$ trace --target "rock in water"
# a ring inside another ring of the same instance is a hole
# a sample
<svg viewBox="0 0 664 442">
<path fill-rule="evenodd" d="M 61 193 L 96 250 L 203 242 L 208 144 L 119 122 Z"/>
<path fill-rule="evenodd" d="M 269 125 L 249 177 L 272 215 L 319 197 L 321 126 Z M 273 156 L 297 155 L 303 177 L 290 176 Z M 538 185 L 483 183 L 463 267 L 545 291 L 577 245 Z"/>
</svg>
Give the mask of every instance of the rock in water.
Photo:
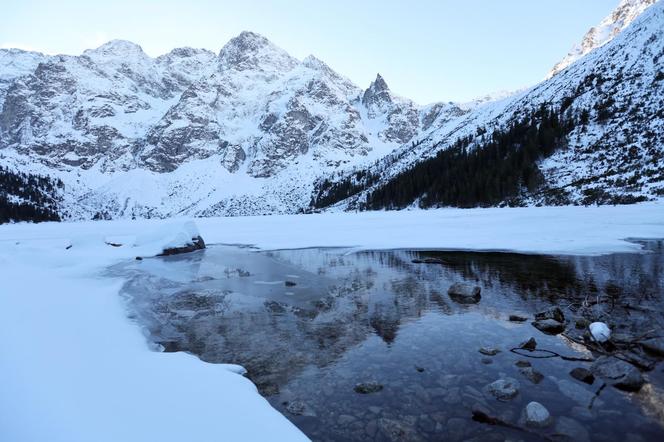
<svg viewBox="0 0 664 442">
<path fill-rule="evenodd" d="M 664 356 L 664 338 L 653 338 L 643 341 L 640 343 L 643 349 L 648 352 L 657 356 Z"/>
<path fill-rule="evenodd" d="M 580 381 L 591 385 L 594 381 L 594 375 L 588 369 L 581 367 L 577 367 L 570 371 L 570 375 L 574 378 Z"/>
<path fill-rule="evenodd" d="M 383 385 L 376 382 L 368 382 L 364 383 L 358 383 L 354 388 L 354 392 L 362 394 L 369 394 L 378 392 L 383 389 Z"/>
<path fill-rule="evenodd" d="M 565 317 L 562 311 L 559 307 L 554 307 L 549 309 L 542 312 L 536 314 L 535 317 L 536 320 L 543 320 L 552 319 L 558 322 L 563 323 L 565 322 Z"/>
<path fill-rule="evenodd" d="M 468 284 L 460 283 L 454 283 L 448 290 L 448 294 L 452 300 L 461 303 L 465 304 L 469 304 L 478 303 L 481 298 L 481 290 L 479 286 L 473 286 Z"/>
<path fill-rule="evenodd" d="M 577 421 L 573 419 L 564 416 L 560 416 L 557 420 L 555 430 L 558 435 L 566 436 L 570 440 L 577 442 L 586 442 L 590 440 L 589 434 L 585 427 Z"/>
<path fill-rule="evenodd" d="M 528 340 L 523 342 L 519 345 L 520 348 L 532 351 L 536 349 L 537 345 L 537 343 L 534 337 L 532 337 Z"/>
<path fill-rule="evenodd" d="M 494 356 L 501 352 L 499 351 L 501 350 L 491 347 L 485 347 L 487 346 L 479 348 L 479 352 L 481 353 L 488 356 Z"/>
<path fill-rule="evenodd" d="M 543 428 L 551 424 L 552 418 L 549 412 L 542 404 L 533 401 L 533 402 L 528 403 L 524 411 L 526 424 L 527 426 L 537 428 Z"/>
<path fill-rule="evenodd" d="M 525 377 L 533 383 L 538 384 L 544 379 L 544 375 L 531 367 L 523 367 L 518 371 Z"/>
<path fill-rule="evenodd" d="M 626 391 L 638 391 L 645 382 L 639 370 L 630 364 L 619 359 L 607 356 L 602 356 L 595 361 L 591 367 L 591 372 L 595 375 L 600 377 L 610 384 L 619 389 Z"/>
<path fill-rule="evenodd" d="M 497 399 L 502 401 L 506 401 L 512 399 L 517 395 L 519 391 L 520 385 L 518 381 L 512 378 L 506 377 L 508 378 L 500 379 L 486 386 L 486 390 Z"/>
<path fill-rule="evenodd" d="M 554 335 L 561 333 L 565 330 L 565 324 L 554 319 L 545 319 L 541 320 L 533 321 L 532 325 L 544 333 Z"/>
<path fill-rule="evenodd" d="M 594 322 L 589 325 L 590 334 L 598 343 L 603 343 L 609 340 L 611 335 L 611 331 L 606 323 L 600 322 Z"/>
<path fill-rule="evenodd" d="M 523 322 L 527 321 L 528 318 L 520 315 L 512 314 L 510 314 L 508 320 L 511 322 Z"/>
<path fill-rule="evenodd" d="M 192 238 L 190 242 L 181 246 L 165 248 L 158 256 L 167 256 L 179 254 L 192 252 L 198 250 L 205 249 L 206 247 L 205 243 L 202 237 L 199 235 Z"/>
</svg>

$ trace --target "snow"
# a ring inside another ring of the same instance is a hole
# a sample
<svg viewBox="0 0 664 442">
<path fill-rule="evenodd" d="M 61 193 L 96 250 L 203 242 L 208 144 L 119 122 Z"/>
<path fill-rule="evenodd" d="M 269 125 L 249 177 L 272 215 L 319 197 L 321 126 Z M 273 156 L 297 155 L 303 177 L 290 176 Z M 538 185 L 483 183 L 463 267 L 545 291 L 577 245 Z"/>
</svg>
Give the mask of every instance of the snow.
<svg viewBox="0 0 664 442">
<path fill-rule="evenodd" d="M 639 251 L 641 247 L 625 238 L 664 238 L 664 203 L 646 203 L 629 206 L 523 208 L 344 213 L 219 218 L 109 221 L 30 224 L 25 223 L 0 225 L 0 277 L 3 281 L 0 310 L 8 313 L 0 323 L 0 335 L 5 336 L 0 362 L 0 425 L 5 439 L 13 441 L 252 440 L 305 440 L 304 436 L 260 396 L 250 381 L 240 375 L 241 367 L 207 364 L 187 354 L 151 351 L 139 328 L 128 320 L 119 294 L 121 281 L 100 276 L 107 266 L 139 256 L 153 256 L 175 238 L 189 238 L 199 233 L 208 244 L 251 244 L 266 249 L 324 246 L 350 246 L 358 249 L 419 248 L 498 250 L 538 253 L 595 254 Z"/>
<path fill-rule="evenodd" d="M 0 264 L 3 290 L 0 294 L 0 309 L 8 313 L 0 324 L 0 333 L 5 339 L 0 357 L 0 432 L 6 441 L 133 441 L 274 440 L 291 441 L 307 439 L 260 396 L 251 382 L 240 375 L 244 370 L 236 365 L 216 365 L 203 363 L 195 357 L 182 353 L 162 353 L 150 350 L 138 327 L 129 322 L 118 292 L 122 281 L 103 279 L 98 273 L 109 263 L 141 254 L 153 255 L 175 236 L 196 234 L 195 224 L 170 221 L 158 224 L 80 224 L 9 225 L 1 227 Z M 112 247 L 104 243 L 110 239 L 127 242 L 122 247 Z"/>
<path fill-rule="evenodd" d="M 602 322 L 594 322 L 589 325 L 589 329 L 592 336 L 597 342 L 603 343 L 609 340 L 611 335 L 611 331 L 607 324 Z"/>
</svg>

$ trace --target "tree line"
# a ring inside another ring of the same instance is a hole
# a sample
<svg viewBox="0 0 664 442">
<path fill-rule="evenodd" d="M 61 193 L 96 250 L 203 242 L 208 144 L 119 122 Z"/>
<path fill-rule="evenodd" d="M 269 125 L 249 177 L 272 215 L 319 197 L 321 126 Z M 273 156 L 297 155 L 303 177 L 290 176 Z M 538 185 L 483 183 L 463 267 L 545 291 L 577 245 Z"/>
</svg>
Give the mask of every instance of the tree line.
<svg viewBox="0 0 664 442">
<path fill-rule="evenodd" d="M 544 184 L 544 178 L 538 167 L 538 162 L 549 156 L 566 143 L 566 138 L 578 122 L 579 117 L 572 113 L 544 105 L 529 114 L 513 122 L 503 129 L 496 129 L 490 136 L 482 135 L 477 139 L 473 136 L 461 137 L 451 146 L 432 157 L 399 174 L 369 194 L 362 208 L 370 210 L 404 208 L 415 203 L 423 208 L 442 206 L 466 207 L 493 206 L 516 199 L 524 192 L 534 192 Z"/>
<path fill-rule="evenodd" d="M 0 166 L 0 224 L 9 222 L 26 221 L 36 222 L 47 221 L 61 221 L 58 212 L 59 200 L 58 193 L 65 187 L 61 180 L 43 176 L 11 171 L 7 167 Z"/>
</svg>

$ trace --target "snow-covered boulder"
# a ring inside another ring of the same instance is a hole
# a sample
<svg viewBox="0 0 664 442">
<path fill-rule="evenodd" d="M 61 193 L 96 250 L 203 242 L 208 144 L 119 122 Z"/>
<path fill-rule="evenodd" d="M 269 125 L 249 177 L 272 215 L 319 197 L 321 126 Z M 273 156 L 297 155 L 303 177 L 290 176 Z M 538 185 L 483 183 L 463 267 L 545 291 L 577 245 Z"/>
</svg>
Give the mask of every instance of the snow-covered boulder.
<svg viewBox="0 0 664 442">
<path fill-rule="evenodd" d="M 603 343 L 609 340 L 611 335 L 611 331 L 607 324 L 602 322 L 594 322 L 589 325 L 589 329 L 590 333 L 594 340 L 600 343 Z"/>
<path fill-rule="evenodd" d="M 171 240 L 164 245 L 163 250 L 158 256 L 165 256 L 191 252 L 206 248 L 205 243 L 199 232 L 197 227 L 193 221 L 185 222 L 181 229 L 177 230 Z"/>
<path fill-rule="evenodd" d="M 551 424 L 552 418 L 549 412 L 542 404 L 533 401 L 533 402 L 528 403 L 524 411 L 526 425 L 530 427 L 541 428 L 545 427 Z"/>
<path fill-rule="evenodd" d="M 196 225 L 193 221 L 176 221 L 156 226 L 148 233 L 141 235 L 135 240 L 134 245 L 138 252 L 144 256 L 166 256 L 190 252 L 206 248 L 205 243 Z"/>
</svg>

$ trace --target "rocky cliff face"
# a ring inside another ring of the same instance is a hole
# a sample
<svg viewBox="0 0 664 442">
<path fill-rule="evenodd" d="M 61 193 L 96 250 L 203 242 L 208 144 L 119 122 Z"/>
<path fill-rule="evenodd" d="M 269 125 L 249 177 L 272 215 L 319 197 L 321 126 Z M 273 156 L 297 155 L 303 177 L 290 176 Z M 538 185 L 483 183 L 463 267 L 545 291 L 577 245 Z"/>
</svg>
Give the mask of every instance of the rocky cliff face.
<svg viewBox="0 0 664 442">
<path fill-rule="evenodd" d="M 254 177 L 269 177 L 288 166 L 298 157 L 310 152 L 323 163 L 338 162 L 340 158 L 368 154 L 374 137 L 394 147 L 409 141 L 420 131 L 420 108 L 411 101 L 393 96 L 381 76 L 364 92 L 314 57 L 297 60 L 258 34 L 244 32 L 227 43 L 218 55 L 202 49 L 179 48 L 155 59 L 148 57 L 138 45 L 125 41 L 113 41 L 78 56 L 47 56 L 14 50 L 1 52 L 0 63 L 7 68 L 1 80 L 0 147 L 31 156 L 52 167 L 67 165 L 86 169 L 97 167 L 106 172 L 144 168 L 158 172 L 172 172 L 186 161 L 218 157 L 220 166 L 231 172 L 242 171 Z"/>
</svg>

